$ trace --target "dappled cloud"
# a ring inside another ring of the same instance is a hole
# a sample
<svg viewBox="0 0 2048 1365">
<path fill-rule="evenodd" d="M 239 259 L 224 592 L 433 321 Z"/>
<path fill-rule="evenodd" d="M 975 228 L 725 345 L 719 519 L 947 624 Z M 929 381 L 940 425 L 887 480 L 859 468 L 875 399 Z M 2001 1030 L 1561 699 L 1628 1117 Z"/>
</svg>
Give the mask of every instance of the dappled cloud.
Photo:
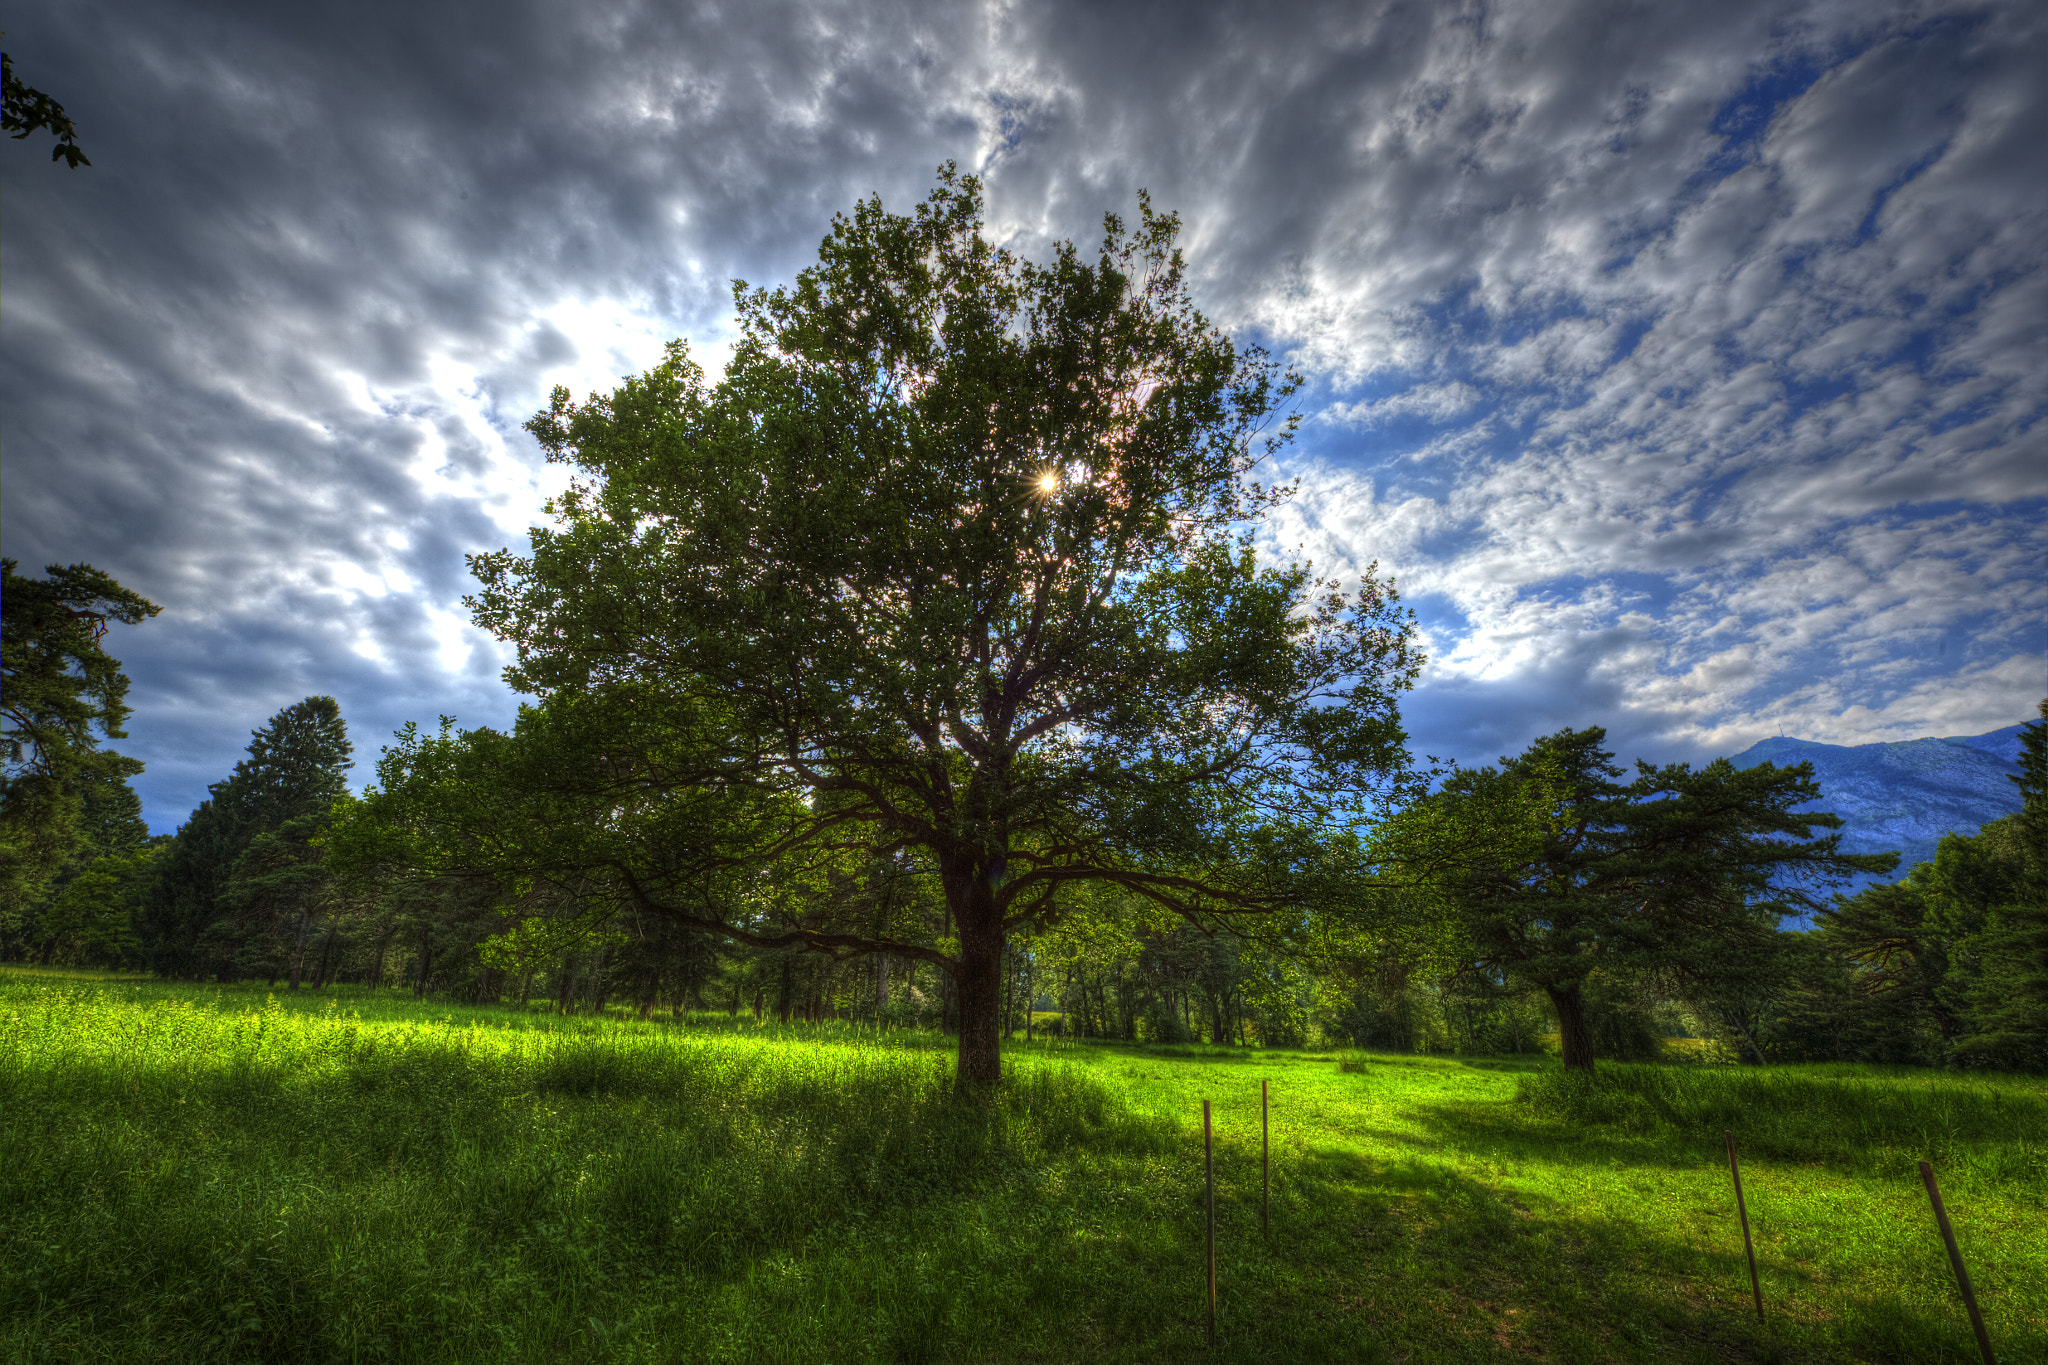
<svg viewBox="0 0 2048 1365">
<path fill-rule="evenodd" d="M 1281 470 L 1303 484 L 1262 547 L 1353 572 L 1377 559 L 1421 612 L 1434 663 L 1408 709 L 1417 749 L 1483 760 L 1560 724 L 1608 723 L 1623 753 L 1696 758 L 1781 731 L 1842 743 L 1994 728 L 2021 720 L 2042 690 L 2044 308 L 2040 14 L 2025 5 L 1601 6 L 1191 5 L 1007 4 L 512 7 L 488 17 L 444 3 L 326 7 L 142 5 L 116 0 L 11 17 L 7 46 L 25 78 L 62 99 L 94 164 L 74 172 L 7 143 L 0 360 L 7 554 L 28 563 L 92 561 L 167 610 L 110 642 L 136 680 L 132 748 L 153 825 L 173 827 L 277 706 L 313 691 L 337 694 L 366 748 L 409 718 L 504 723 L 503 649 L 466 622 L 464 554 L 519 542 L 561 480 L 519 427 L 558 382 L 584 394 L 653 364 L 672 335 L 716 373 L 731 339 L 730 279 L 779 284 L 812 258 L 833 214 L 871 191 L 904 210 L 948 157 L 988 176 L 992 226 L 1028 255 L 1067 235 L 1092 246 L 1105 210 L 1133 216 L 1137 189 L 1181 216 L 1198 297 L 1219 324 L 1288 356 L 1307 378 L 1302 436 Z"/>
</svg>

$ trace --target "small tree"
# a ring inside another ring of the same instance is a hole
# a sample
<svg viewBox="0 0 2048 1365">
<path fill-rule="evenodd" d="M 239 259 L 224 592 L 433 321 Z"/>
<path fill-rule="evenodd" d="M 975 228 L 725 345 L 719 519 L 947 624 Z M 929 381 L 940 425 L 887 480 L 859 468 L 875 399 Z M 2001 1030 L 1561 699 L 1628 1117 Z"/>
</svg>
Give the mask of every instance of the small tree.
<svg viewBox="0 0 2048 1365">
<path fill-rule="evenodd" d="M 1838 816 L 1799 809 L 1822 796 L 1808 764 L 1737 769 L 1724 758 L 1703 767 L 1638 765 L 1634 781 L 1624 784 L 1599 727 L 1547 735 L 1497 769 L 1461 770 L 1387 826 L 1380 853 L 1387 865 L 1406 869 L 1430 891 L 1411 902 L 1450 929 L 1441 952 L 1470 968 L 1543 989 L 1556 1012 L 1565 1066 L 1585 1070 L 1594 1062 L 1585 988 L 1596 969 L 1661 972 L 1702 991 L 1732 972 L 1749 972 L 1770 947 L 1780 915 L 1818 912 L 1827 893 L 1861 871 L 1886 872 L 1896 865 L 1897 854 L 1857 855 L 1838 851 Z"/>
<path fill-rule="evenodd" d="M 153 863 L 162 846 L 161 840 L 126 852 L 101 855 L 83 866 L 51 900 L 36 924 L 36 946 L 40 960 L 95 966 L 139 966 L 142 962 L 142 941 L 137 927 L 153 873 Z"/>
<path fill-rule="evenodd" d="M 788 289 L 735 292 L 742 333 L 722 382 L 710 384 L 677 342 L 657 369 L 579 407 L 563 389 L 529 426 L 549 455 L 581 472 L 526 556 L 477 557 L 476 620 L 519 648 L 512 684 L 549 700 L 616 695 L 692 734 L 689 761 L 624 729 L 561 768 L 572 786 L 604 774 L 604 818 L 621 831 L 689 790 L 753 802 L 748 816 L 681 859 L 648 843 L 551 874 L 601 877 L 632 904 L 755 943 L 934 961 L 957 986 L 962 1080 L 997 1078 L 1002 949 L 1009 934 L 1057 916 L 1062 886 L 1104 881 L 1200 923 L 1252 912 L 1302 912 L 1355 871 L 1353 829 L 1376 789 L 1406 761 L 1394 700 L 1419 663 L 1391 586 L 1370 576 L 1349 596 L 1301 566 L 1260 567 L 1248 536 L 1284 492 L 1254 482 L 1254 469 L 1292 426 L 1272 421 L 1293 385 L 1262 352 L 1234 347 L 1188 301 L 1175 219 L 1142 206 L 1135 232 L 1110 216 L 1094 263 L 1064 243 L 1045 264 L 1026 263 L 984 238 L 979 184 L 945 167 L 937 190 L 907 218 L 869 201 L 835 222 L 815 264 Z M 760 918 L 758 894 L 703 894 L 705 868 L 768 870 L 834 849 L 843 857 L 906 857 L 940 892 L 951 925 L 924 943 L 842 922 L 827 930 Z"/>
</svg>

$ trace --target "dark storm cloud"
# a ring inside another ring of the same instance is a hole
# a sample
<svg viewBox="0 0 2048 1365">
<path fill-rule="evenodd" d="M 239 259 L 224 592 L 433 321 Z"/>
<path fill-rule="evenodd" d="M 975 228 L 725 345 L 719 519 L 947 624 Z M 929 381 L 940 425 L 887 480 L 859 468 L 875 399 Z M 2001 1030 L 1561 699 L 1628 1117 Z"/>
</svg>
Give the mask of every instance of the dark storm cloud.
<svg viewBox="0 0 2048 1365">
<path fill-rule="evenodd" d="M 167 607 L 164 616 L 116 641 L 137 684 L 133 749 L 151 762 L 142 786 L 160 828 L 183 814 L 268 713 L 310 691 L 338 693 L 366 750 L 402 720 L 456 709 L 472 720 L 508 712 L 489 651 L 451 668 L 443 656 L 465 580 L 462 554 L 508 541 L 486 501 L 506 495 L 503 436 L 542 400 L 540 375 L 576 360 L 574 342 L 536 315 L 561 299 L 628 299 L 676 333 L 709 328 L 725 313 L 729 277 L 782 278 L 799 264 L 837 210 L 876 188 L 902 202 L 971 126 L 954 108 L 950 54 L 974 40 L 911 7 L 736 6 L 725 12 L 674 7 L 300 6 L 78 5 L 11 24 L 7 45 L 29 80 L 57 94 L 86 132 L 91 169 L 56 177 L 34 149 L 6 148 L 4 369 L 6 550 L 28 564 L 89 559 Z"/>
<path fill-rule="evenodd" d="M 312 691 L 339 695 L 364 755 L 405 719 L 504 720 L 497 649 L 464 624 L 465 553 L 515 542 L 549 484 L 519 426 L 553 382 L 604 386 L 685 334 L 716 364 L 733 275 L 772 284 L 805 264 L 833 214 L 872 191 L 900 210 L 948 157 L 989 174 L 993 227 L 1029 250 L 1131 209 L 1138 188 L 1182 214 L 1204 304 L 1223 325 L 1289 353 L 1311 376 L 1310 424 L 1289 468 L 1305 485 L 1271 541 L 1342 569 L 1376 558 L 1426 604 L 1434 666 L 1412 708 L 1419 748 L 1485 760 L 1554 725 L 1599 720 L 1654 757 L 1738 747 L 1778 728 L 1829 740 L 1992 729 L 2038 685 L 2042 363 L 2041 20 L 2030 6 L 1785 5 L 1039 4 L 459 5 L 80 4 L 10 22 L 6 43 L 24 77 L 66 102 L 94 166 L 68 173 L 36 145 L 2 145 L 0 379 L 6 553 L 31 564 L 91 560 L 168 608 L 114 642 L 136 680 L 134 741 L 152 821 L 173 824 L 272 711 Z"/>
</svg>

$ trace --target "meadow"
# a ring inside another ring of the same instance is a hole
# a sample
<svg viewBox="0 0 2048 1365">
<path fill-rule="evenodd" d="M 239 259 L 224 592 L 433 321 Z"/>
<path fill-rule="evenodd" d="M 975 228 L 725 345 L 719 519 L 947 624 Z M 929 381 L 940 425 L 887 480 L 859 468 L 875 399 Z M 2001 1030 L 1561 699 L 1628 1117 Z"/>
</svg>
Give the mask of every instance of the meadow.
<svg viewBox="0 0 2048 1365">
<path fill-rule="evenodd" d="M 2039 1078 L 1821 1067 L 1605 1066 L 1589 1087 L 1540 1060 L 1015 1041 L 1000 1098 L 987 1108 L 953 1100 L 948 1039 L 839 1024 L 764 1026 L 714 1013 L 643 1021 L 450 1006 L 356 988 L 302 994 L 0 971 L 0 1348 L 8 1360 L 806 1362 L 1016 1361 L 1970 1361 L 1977 1356 L 1913 1162 L 1934 1160 L 2001 1360 L 2048 1359 L 2048 1083 Z M 1216 1105 L 1220 1259 L 1217 1343 L 1204 1346 L 1201 1100 Z M 1724 1162 L 1723 1129 L 1740 1139 L 1768 1315 L 1756 1322 Z M 1272 1095 L 1271 1230 L 1260 1232 L 1260 1082 Z"/>
</svg>

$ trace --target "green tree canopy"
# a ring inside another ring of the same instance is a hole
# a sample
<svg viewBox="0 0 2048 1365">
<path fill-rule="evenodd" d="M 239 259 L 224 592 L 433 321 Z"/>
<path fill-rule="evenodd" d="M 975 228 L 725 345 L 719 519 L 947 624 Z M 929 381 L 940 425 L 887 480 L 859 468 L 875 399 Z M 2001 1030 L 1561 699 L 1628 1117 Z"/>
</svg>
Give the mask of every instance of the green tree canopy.
<svg viewBox="0 0 2048 1365">
<path fill-rule="evenodd" d="M 35 948 L 40 960 L 99 966 L 141 966 L 143 958 L 139 921 L 162 843 L 148 843 L 125 852 L 100 855 L 81 867 L 57 892 L 35 926 Z"/>
<path fill-rule="evenodd" d="M 2001 873 L 1976 944 L 1979 976 L 1968 995 L 1966 1012 L 1974 1032 L 1956 1049 L 1963 1059 L 2048 1073 L 2048 700 L 2040 708 L 2041 719 L 2024 727 L 2015 782 L 2022 795 L 2022 811 L 1985 829 L 1979 836 L 1991 835 Z"/>
<path fill-rule="evenodd" d="M 1940 841 L 1934 859 L 1914 865 L 1906 877 L 1839 899 L 1817 916 L 1817 935 L 1828 948 L 1854 965 L 1848 1023 L 1860 1032 L 1886 1035 L 1889 1043 L 1914 1059 L 2048 1070 L 2048 795 L 2048 725 L 2038 721 L 2023 727 L 2017 777 L 2023 809 L 1970 835 L 1950 834 Z"/>
<path fill-rule="evenodd" d="M 120 791 L 142 764 L 101 746 L 103 741 L 125 737 L 127 679 L 118 662 L 101 647 L 112 623 L 139 623 L 160 609 L 90 565 L 49 566 L 45 579 L 16 574 L 16 560 L 0 560 L 0 780 L 0 901 L 10 913 L 37 894 L 99 825 L 119 821 Z"/>
<path fill-rule="evenodd" d="M 1066 242 L 1043 264 L 1022 260 L 984 238 L 980 185 L 947 166 L 933 195 L 905 217 L 871 199 L 835 222 L 814 266 L 774 292 L 735 287 L 742 335 L 721 382 L 710 383 L 677 342 L 659 367 L 579 406 L 561 389 L 529 426 L 549 455 L 579 471 L 524 555 L 478 556 L 476 619 L 519 649 L 508 679 L 546 702 L 587 695 L 613 720 L 636 707 L 653 723 L 562 760 L 577 790 L 604 774 L 611 827 L 720 795 L 719 875 L 853 853 L 901 858 L 941 889 L 951 931 L 930 945 L 847 931 L 768 930 L 739 911 L 747 896 L 702 895 L 704 860 L 630 855 L 581 866 L 635 905 L 743 936 L 834 951 L 922 955 L 940 963 L 959 987 L 962 1080 L 996 1078 L 1000 958 L 1007 934 L 1057 915 L 1063 887 L 1103 881 L 1193 919 L 1306 908 L 1355 872 L 1355 824 L 1405 756 L 1395 700 L 1419 664 L 1391 585 L 1371 575 L 1349 592 L 1300 565 L 1260 566 L 1249 535 L 1285 491 L 1255 481 L 1258 464 L 1293 428 L 1276 416 L 1294 384 L 1261 351 L 1235 347 L 1189 301 L 1174 219 L 1142 206 L 1134 231 L 1111 215 L 1094 261 Z M 689 735 L 687 763 L 659 733 L 666 722 Z"/>
<path fill-rule="evenodd" d="M 1556 1011 L 1567 1068 L 1593 1065 L 1583 991 L 1595 970 L 1660 971 L 1695 990 L 1767 970 L 1779 916 L 1818 912 L 1830 891 L 1859 871 L 1889 871 L 1898 856 L 1840 853 L 1837 816 L 1798 808 L 1821 798 L 1809 765 L 1737 768 L 1723 758 L 1703 766 L 1638 764 L 1634 780 L 1623 784 L 1599 726 L 1547 735 L 1499 767 L 1456 771 L 1436 793 L 1405 810 L 1383 833 L 1379 856 L 1427 888 L 1414 904 L 1452 930 L 1441 951 L 1458 961 L 1544 990 Z"/>
<path fill-rule="evenodd" d="M 201 803 L 157 861 L 144 924 L 153 968 L 168 975 L 236 974 L 272 952 L 287 932 L 277 925 L 290 924 L 301 947 L 309 911 L 307 901 L 323 882 L 306 864 L 314 855 L 309 842 L 345 790 L 352 750 L 336 700 L 315 695 L 282 710 L 253 735 L 247 754 L 226 779 L 209 786 L 209 799 Z M 272 834 L 259 858 L 242 864 L 253 842 Z M 252 906 L 278 922 L 251 921 Z M 236 887 L 238 866 L 247 885 Z"/>
</svg>

